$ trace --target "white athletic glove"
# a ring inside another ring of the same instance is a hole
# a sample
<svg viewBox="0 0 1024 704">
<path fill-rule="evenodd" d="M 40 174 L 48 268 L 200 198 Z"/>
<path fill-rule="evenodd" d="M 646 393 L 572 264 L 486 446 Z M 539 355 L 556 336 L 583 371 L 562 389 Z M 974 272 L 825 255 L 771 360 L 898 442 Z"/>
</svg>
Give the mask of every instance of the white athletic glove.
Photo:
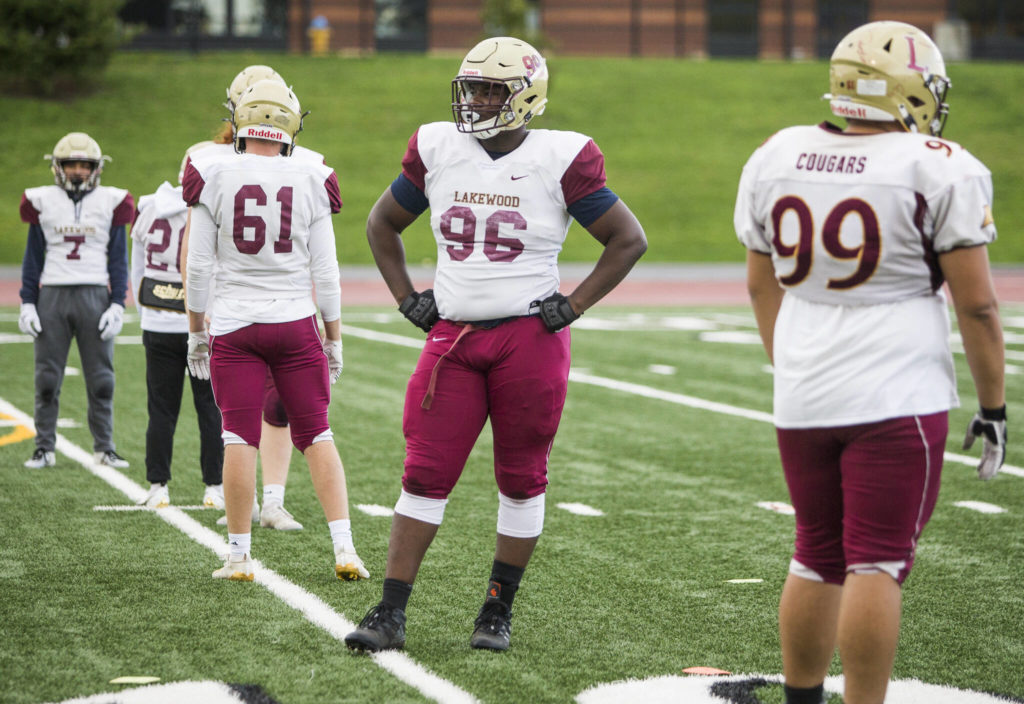
<svg viewBox="0 0 1024 704">
<path fill-rule="evenodd" d="M 343 371 L 342 340 L 333 341 L 325 340 L 323 347 L 324 352 L 328 360 L 330 383 L 333 384 L 337 381 Z"/>
<path fill-rule="evenodd" d="M 120 304 L 112 303 L 99 319 L 98 329 L 100 333 L 100 339 L 105 341 L 114 338 L 121 330 L 123 326 L 123 319 L 124 307 Z"/>
<path fill-rule="evenodd" d="M 41 333 L 41 323 L 35 305 L 31 303 L 21 303 L 20 312 L 18 323 L 20 331 L 35 338 Z"/>
<path fill-rule="evenodd" d="M 210 360 L 209 337 L 208 332 L 188 332 L 188 339 L 187 362 L 190 374 L 198 380 L 210 380 L 210 375 L 209 358 Z"/>
<path fill-rule="evenodd" d="M 1006 408 L 1004 406 L 998 409 L 989 409 L 981 408 L 974 416 L 969 423 L 962 447 L 965 450 L 970 449 L 976 437 L 983 436 L 981 460 L 977 468 L 979 479 L 988 480 L 995 477 L 1005 458 L 1007 436 L 1006 421 Z"/>
</svg>

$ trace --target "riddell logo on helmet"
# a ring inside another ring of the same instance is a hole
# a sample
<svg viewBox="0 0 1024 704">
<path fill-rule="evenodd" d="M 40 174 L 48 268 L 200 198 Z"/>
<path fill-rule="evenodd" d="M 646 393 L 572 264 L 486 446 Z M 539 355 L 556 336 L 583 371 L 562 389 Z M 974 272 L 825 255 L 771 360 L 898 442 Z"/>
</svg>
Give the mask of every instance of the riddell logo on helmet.
<svg viewBox="0 0 1024 704">
<path fill-rule="evenodd" d="M 254 138 L 261 138 L 282 141 L 285 139 L 285 135 L 281 132 L 256 128 L 250 128 L 247 132 L 246 136 Z"/>
<path fill-rule="evenodd" d="M 864 119 L 868 119 L 867 112 L 863 107 L 849 106 L 840 104 L 833 107 L 835 113 L 845 117 L 850 117 Z"/>
</svg>

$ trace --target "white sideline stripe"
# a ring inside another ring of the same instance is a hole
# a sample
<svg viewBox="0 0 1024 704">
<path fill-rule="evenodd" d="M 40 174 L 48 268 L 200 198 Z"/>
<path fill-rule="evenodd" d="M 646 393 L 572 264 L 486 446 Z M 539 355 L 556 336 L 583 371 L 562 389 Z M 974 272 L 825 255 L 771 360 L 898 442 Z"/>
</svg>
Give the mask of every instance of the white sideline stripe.
<svg viewBox="0 0 1024 704">
<path fill-rule="evenodd" d="M 643 385 L 620 381 L 588 374 L 579 369 L 570 369 L 569 380 L 574 382 L 583 383 L 699 409 L 769 423 L 773 422 L 772 414 L 743 408 L 658 389 Z M 355 337 L 417 349 L 423 348 L 423 341 L 405 336 L 386 333 L 344 325 L 343 332 Z M 976 466 L 979 459 L 945 451 L 944 456 L 947 461 Z M 1011 465 L 1005 465 L 999 470 L 1002 473 L 1024 478 L 1024 469 Z"/>
<path fill-rule="evenodd" d="M 598 517 L 605 515 L 603 511 L 582 503 L 570 502 L 556 503 L 557 507 L 577 515 Z"/>
<path fill-rule="evenodd" d="M 790 505 L 786 503 L 777 501 L 763 501 L 756 504 L 760 508 L 784 515 L 795 515 L 795 509 Z"/>
<path fill-rule="evenodd" d="M 261 584 L 284 602 L 304 615 L 309 621 L 340 641 L 356 626 L 320 599 L 264 566 L 254 559 L 255 582 Z M 439 702 L 476 704 L 477 700 L 467 692 L 431 672 L 404 653 L 394 651 L 372 655 L 373 660 L 381 667 L 428 698 Z M 116 469 L 94 463 L 92 453 L 86 451 L 58 434 L 56 444 L 57 451 L 82 465 L 90 472 L 127 496 L 135 504 L 147 495 L 147 491 Z M 152 512 L 222 559 L 228 550 L 225 538 L 187 515 L 178 507 L 171 506 Z M 4 399 L 0 397 L 0 413 L 16 418 L 24 425 L 34 430 L 34 420 Z"/>
<path fill-rule="evenodd" d="M 388 517 L 392 516 L 394 512 L 392 508 L 384 506 L 372 504 L 357 504 L 356 508 L 369 516 L 380 517 Z"/>
<path fill-rule="evenodd" d="M 968 500 L 954 502 L 954 505 L 960 507 L 979 512 L 989 514 L 1005 513 L 1007 510 L 1004 508 L 990 503 L 978 501 L 972 501 Z"/>
<path fill-rule="evenodd" d="M 158 508 L 141 505 L 98 505 L 93 507 L 93 511 L 112 511 L 116 512 L 135 511 L 161 511 L 167 508 L 175 508 L 179 510 L 191 511 L 196 510 L 215 510 L 213 506 L 197 505 L 176 505 Z"/>
</svg>

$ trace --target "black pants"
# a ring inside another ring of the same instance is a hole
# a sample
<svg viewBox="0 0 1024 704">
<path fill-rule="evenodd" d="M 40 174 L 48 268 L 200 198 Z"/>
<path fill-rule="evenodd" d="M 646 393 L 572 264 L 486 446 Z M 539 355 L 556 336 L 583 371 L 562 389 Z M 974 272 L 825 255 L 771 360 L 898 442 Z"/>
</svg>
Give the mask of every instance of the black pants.
<svg viewBox="0 0 1024 704">
<path fill-rule="evenodd" d="M 203 481 L 207 485 L 222 483 L 223 451 L 221 415 L 215 401 L 210 381 L 196 379 L 187 373 L 187 333 L 166 333 L 143 331 L 143 343 L 146 355 L 146 374 L 149 420 L 146 435 L 146 464 L 147 480 L 152 483 L 170 481 L 174 434 L 181 404 L 185 375 L 189 378 L 200 431 L 200 459 Z"/>
</svg>

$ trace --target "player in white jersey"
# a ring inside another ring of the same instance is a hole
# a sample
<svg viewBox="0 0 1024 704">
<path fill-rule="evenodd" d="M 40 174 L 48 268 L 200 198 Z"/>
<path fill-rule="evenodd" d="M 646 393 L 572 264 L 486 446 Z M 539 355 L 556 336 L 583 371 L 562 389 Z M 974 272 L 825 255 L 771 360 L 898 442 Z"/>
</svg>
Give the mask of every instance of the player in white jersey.
<svg viewBox="0 0 1024 704">
<path fill-rule="evenodd" d="M 442 521 L 445 504 L 488 417 L 494 434 L 495 474 L 498 486 L 497 543 L 484 603 L 476 617 L 471 647 L 503 651 L 510 646 L 511 604 L 543 527 L 548 458 L 564 404 L 570 359 L 570 323 L 619 283 L 646 249 L 644 229 L 622 201 L 606 187 L 603 155 L 591 139 L 575 132 L 526 129 L 527 123 L 546 108 L 548 72 L 544 58 L 529 44 L 507 36 L 482 41 L 467 54 L 453 83 L 453 123 L 423 124 L 410 139 L 400 176 L 381 196 L 368 218 L 367 235 L 377 264 L 402 313 L 429 335 L 408 386 L 403 424 L 406 441 L 405 471 L 392 525 L 382 599 L 345 640 L 352 650 L 375 651 L 405 646 L 405 610 L 419 566 Z M 406 266 L 400 233 L 429 207 L 438 255 L 434 290 L 414 292 Z M 605 249 L 591 274 L 568 296 L 559 293 L 558 255 L 574 217 Z"/>
<path fill-rule="evenodd" d="M 296 134 L 302 129 L 300 102 L 284 84 L 266 79 L 247 88 L 234 112 L 236 154 L 210 148 L 195 153 L 186 168 L 182 197 L 191 206 L 186 291 L 189 320 L 189 366 L 195 376 L 210 376 L 222 415 L 225 446 L 224 483 L 230 555 L 214 578 L 252 581 L 250 506 L 255 489 L 257 449 L 260 439 L 265 379 L 269 368 L 289 416 L 292 441 L 308 462 L 315 489 L 327 519 L 335 549 L 335 575 L 340 579 L 361 579 L 369 576 L 353 545 L 344 472 L 328 422 L 330 387 L 341 374 L 340 289 L 332 216 L 342 205 L 334 171 L 325 165 L 290 157 Z M 327 338 L 321 342 L 315 317 L 318 306 Z M 211 296 L 210 283 L 216 265 L 216 294 Z M 206 330 L 207 311 L 211 319 L 209 335 Z"/>
<path fill-rule="evenodd" d="M 128 277 L 126 231 L 134 213 L 134 200 L 127 190 L 99 185 L 105 157 L 96 141 L 82 132 L 71 132 L 59 140 L 48 158 L 56 185 L 26 189 L 21 201 L 20 216 L 30 226 L 23 262 L 19 329 L 35 338 L 35 406 L 36 450 L 24 466 L 34 468 L 53 466 L 60 393 L 72 337 L 77 341 L 88 398 L 88 424 L 94 439 L 94 460 L 115 468 L 128 468 L 128 462 L 116 452 L 113 437 L 113 339 L 121 329 Z"/>
<path fill-rule="evenodd" d="M 747 249 L 748 285 L 761 336 L 774 368 L 774 415 L 785 477 L 796 512 L 795 552 L 780 602 L 779 619 L 787 703 L 818 703 L 836 644 L 844 667 L 846 704 L 879 703 L 884 699 L 899 634 L 902 583 L 912 567 L 917 541 L 935 506 L 948 428 L 948 410 L 958 405 L 943 281 L 948 284 L 980 406 L 968 427 L 964 448 L 983 437 L 979 477 L 991 479 L 1004 461 L 1006 433 L 1003 339 L 985 245 L 995 240 L 990 172 L 959 144 L 940 137 L 948 109 L 944 100 L 949 84 L 941 54 L 924 31 L 900 22 L 871 22 L 849 33 L 831 56 L 831 112 L 848 120 L 844 130 L 827 123 L 783 129 L 756 150 L 742 172 L 735 212 L 735 229 Z"/>
<path fill-rule="evenodd" d="M 140 503 L 154 508 L 170 505 L 168 483 L 171 478 L 174 434 L 180 410 L 185 376 L 189 377 L 200 436 L 200 464 L 204 485 L 203 505 L 224 509 L 222 481 L 223 443 L 220 437 L 221 419 L 210 382 L 187 374 L 188 321 L 185 311 L 180 265 L 182 235 L 185 227 L 187 208 L 182 198 L 182 188 L 164 181 L 154 194 L 141 197 L 132 230 L 131 279 L 139 313 L 146 359 L 146 371 L 148 422 L 146 434 L 146 474 L 151 486 L 147 495 Z M 178 183 L 182 181 L 188 153 L 213 143 L 201 142 L 189 148 L 179 170 Z"/>
<path fill-rule="evenodd" d="M 275 386 L 272 376 L 268 374 L 265 384 L 266 392 L 259 452 L 259 461 L 263 486 L 263 509 L 254 495 L 252 520 L 264 527 L 285 531 L 300 531 L 303 527 L 284 506 L 285 492 L 292 452 L 292 446 L 288 425 L 288 417 Z M 274 80 L 285 84 L 284 79 L 269 65 L 249 65 L 238 73 L 226 90 L 227 98 L 224 105 L 231 115 L 244 90 L 259 80 Z M 233 152 L 234 134 L 233 123 L 229 118 L 221 132 L 214 140 L 222 148 Z M 293 145 L 292 158 L 307 159 L 319 164 L 326 163 L 323 155 L 298 145 Z M 217 524 L 226 524 L 226 517 L 222 517 Z"/>
</svg>

